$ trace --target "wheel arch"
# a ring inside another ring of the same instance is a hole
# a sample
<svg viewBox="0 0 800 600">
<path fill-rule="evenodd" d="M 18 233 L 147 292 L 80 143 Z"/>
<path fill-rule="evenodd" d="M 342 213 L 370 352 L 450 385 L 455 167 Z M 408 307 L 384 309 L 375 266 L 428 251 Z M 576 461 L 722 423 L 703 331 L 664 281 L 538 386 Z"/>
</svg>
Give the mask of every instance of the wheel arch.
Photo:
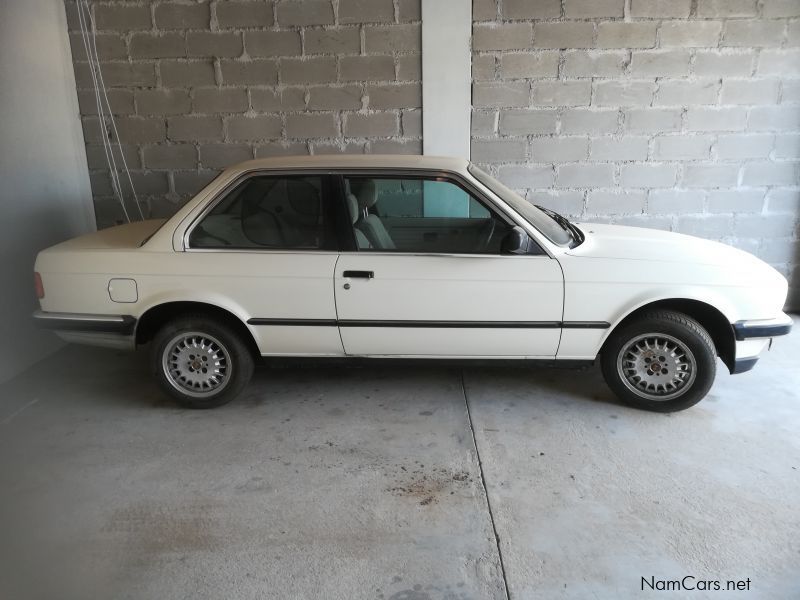
<svg viewBox="0 0 800 600">
<path fill-rule="evenodd" d="M 152 306 L 143 313 L 137 321 L 135 332 L 135 342 L 137 346 L 145 344 L 151 340 L 162 326 L 171 320 L 186 314 L 202 314 L 221 321 L 227 324 L 238 332 L 247 346 L 257 357 L 260 353 L 255 338 L 250 330 L 241 318 L 229 310 L 214 304 L 204 302 L 175 300 L 163 302 Z"/>
<path fill-rule="evenodd" d="M 688 298 L 668 298 L 649 302 L 639 306 L 632 310 L 614 324 L 603 342 L 604 347 L 612 332 L 644 313 L 653 310 L 670 310 L 682 313 L 694 319 L 708 332 L 711 337 L 718 355 L 728 369 L 732 372 L 734 367 L 736 354 L 734 333 L 730 322 L 721 310 L 704 301 Z"/>
</svg>

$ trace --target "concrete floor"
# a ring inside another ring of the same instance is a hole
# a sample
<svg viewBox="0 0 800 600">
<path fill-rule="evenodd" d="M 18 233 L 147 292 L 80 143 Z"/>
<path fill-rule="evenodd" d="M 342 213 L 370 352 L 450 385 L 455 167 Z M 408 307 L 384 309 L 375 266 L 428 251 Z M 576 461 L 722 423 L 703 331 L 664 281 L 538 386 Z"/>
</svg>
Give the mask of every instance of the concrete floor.
<svg viewBox="0 0 800 600">
<path fill-rule="evenodd" d="M 144 356 L 69 346 L 0 389 L 0 599 L 299 598 L 424 600 L 504 598 L 507 588 L 511 598 L 595 598 L 664 597 L 664 592 L 641 593 L 641 578 L 751 579 L 749 598 L 800 598 L 800 340 L 800 322 L 794 334 L 779 341 L 753 372 L 733 377 L 721 371 L 709 397 L 695 408 L 672 416 L 641 412 L 616 404 L 597 371 L 415 368 L 355 369 L 259 369 L 246 395 L 227 407 L 207 412 L 184 411 L 165 399 L 146 376 Z M 672 593 L 670 597 L 722 597 L 726 594 Z"/>
</svg>

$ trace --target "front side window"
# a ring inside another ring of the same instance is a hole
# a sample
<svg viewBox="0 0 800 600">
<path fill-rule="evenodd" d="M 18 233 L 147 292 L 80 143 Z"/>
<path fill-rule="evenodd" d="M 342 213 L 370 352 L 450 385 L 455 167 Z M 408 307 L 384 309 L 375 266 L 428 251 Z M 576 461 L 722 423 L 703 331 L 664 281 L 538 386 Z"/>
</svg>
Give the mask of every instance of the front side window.
<svg viewBox="0 0 800 600">
<path fill-rule="evenodd" d="M 394 178 L 349 176 L 344 179 L 358 250 L 434 253 L 499 254 L 502 241 L 511 228 L 507 222 L 460 186 L 446 179 Z"/>
<path fill-rule="evenodd" d="M 190 234 L 189 245 L 194 248 L 299 249 L 305 250 L 330 249 L 337 247 L 323 198 L 323 179 L 319 176 L 253 176 L 240 183 L 219 202 L 194 228 Z"/>
</svg>

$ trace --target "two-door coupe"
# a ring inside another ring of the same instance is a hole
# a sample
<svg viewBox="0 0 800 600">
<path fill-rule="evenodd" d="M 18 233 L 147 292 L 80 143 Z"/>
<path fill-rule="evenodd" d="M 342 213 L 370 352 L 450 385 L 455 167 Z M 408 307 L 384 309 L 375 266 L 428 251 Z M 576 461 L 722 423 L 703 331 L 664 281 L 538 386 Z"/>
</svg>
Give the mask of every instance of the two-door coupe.
<svg viewBox="0 0 800 600">
<path fill-rule="evenodd" d="M 668 232 L 591 223 L 573 223 L 553 211 L 536 207 L 465 160 L 414 156 L 319 156 L 255 160 L 227 169 L 169 219 L 132 223 L 78 237 L 40 252 L 34 275 L 41 308 L 34 318 L 69 341 L 128 348 L 150 343 L 153 370 L 163 389 L 189 408 L 208 408 L 226 403 L 242 391 L 252 374 L 255 356 L 526 360 L 587 364 L 599 359 L 605 379 L 618 397 L 638 407 L 665 412 L 689 407 L 704 397 L 714 381 L 717 355 L 732 374 L 749 370 L 774 336 L 787 334 L 792 320 L 782 312 L 788 281 L 771 267 L 747 253 L 722 244 Z"/>
</svg>

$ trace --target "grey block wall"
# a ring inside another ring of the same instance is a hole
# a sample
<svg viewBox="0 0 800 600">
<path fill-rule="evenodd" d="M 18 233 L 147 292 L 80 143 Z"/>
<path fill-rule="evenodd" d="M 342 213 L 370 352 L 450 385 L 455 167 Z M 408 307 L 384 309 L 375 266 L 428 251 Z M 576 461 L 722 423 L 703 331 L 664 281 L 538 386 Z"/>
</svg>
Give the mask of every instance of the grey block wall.
<svg viewBox="0 0 800 600">
<path fill-rule="evenodd" d="M 147 216 L 168 216 L 225 167 L 247 159 L 285 154 L 358 153 L 421 153 L 421 45 L 420 0 L 262 0 L 157 2 L 153 1 L 102 2 L 90 1 L 97 30 L 97 47 L 119 134 L 135 186 Z M 114 198 L 100 136 L 94 92 L 74 1 L 65 1 L 98 226 L 103 227 L 122 221 L 122 211 Z"/>
<path fill-rule="evenodd" d="M 723 241 L 756 254 L 790 277 L 793 287 L 790 305 L 800 308 L 800 226 L 800 0 L 473 0 L 473 96 L 472 157 L 532 201 L 580 219 L 654 227 Z"/>
</svg>

